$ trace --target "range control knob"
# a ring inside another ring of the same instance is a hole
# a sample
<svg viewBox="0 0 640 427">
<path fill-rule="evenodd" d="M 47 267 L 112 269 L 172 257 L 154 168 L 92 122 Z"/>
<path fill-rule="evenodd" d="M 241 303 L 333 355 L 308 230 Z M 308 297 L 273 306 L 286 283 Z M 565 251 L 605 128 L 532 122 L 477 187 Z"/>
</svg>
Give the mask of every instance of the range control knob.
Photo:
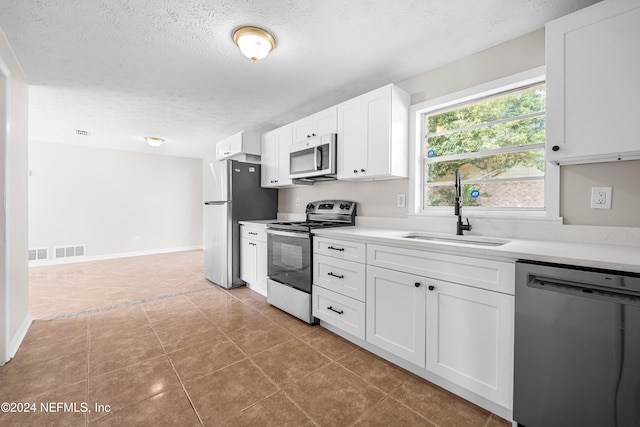
<svg viewBox="0 0 640 427">
<path fill-rule="evenodd" d="M 308 203 L 310 204 L 307 204 L 306 209 L 310 210 L 314 208 L 314 205 L 312 203 Z"/>
<path fill-rule="evenodd" d="M 350 204 L 346 203 L 342 204 L 340 204 L 340 209 L 343 210 L 349 210 L 351 206 Z"/>
</svg>

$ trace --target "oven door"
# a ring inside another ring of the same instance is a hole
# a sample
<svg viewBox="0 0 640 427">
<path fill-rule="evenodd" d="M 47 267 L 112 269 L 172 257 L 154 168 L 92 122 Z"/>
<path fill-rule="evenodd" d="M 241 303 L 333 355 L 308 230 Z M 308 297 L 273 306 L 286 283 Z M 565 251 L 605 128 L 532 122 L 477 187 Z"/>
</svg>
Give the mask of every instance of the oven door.
<svg viewBox="0 0 640 427">
<path fill-rule="evenodd" d="M 310 233 L 304 232 L 295 232 L 267 229 L 267 251 L 268 257 L 267 274 L 269 278 L 278 282 L 288 285 L 305 292 L 311 293 L 311 284 L 312 280 L 311 271 L 311 237 Z"/>
</svg>

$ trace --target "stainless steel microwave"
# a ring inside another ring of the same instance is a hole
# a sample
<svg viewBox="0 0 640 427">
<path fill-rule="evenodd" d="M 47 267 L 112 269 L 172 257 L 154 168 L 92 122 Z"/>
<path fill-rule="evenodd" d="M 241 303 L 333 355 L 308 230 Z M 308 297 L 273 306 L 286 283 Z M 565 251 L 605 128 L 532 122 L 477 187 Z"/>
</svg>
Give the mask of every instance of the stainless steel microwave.
<svg viewBox="0 0 640 427">
<path fill-rule="evenodd" d="M 336 179 L 336 148 L 337 134 L 327 134 L 321 136 L 313 137 L 299 143 L 291 144 L 290 149 L 289 176 L 291 179 L 303 181 L 327 180 Z"/>
</svg>

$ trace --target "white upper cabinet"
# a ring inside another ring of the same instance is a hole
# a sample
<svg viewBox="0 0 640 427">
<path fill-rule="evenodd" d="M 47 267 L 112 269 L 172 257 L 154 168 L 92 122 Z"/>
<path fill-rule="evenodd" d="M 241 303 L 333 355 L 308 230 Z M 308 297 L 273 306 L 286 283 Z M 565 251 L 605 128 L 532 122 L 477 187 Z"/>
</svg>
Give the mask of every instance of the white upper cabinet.
<svg viewBox="0 0 640 427">
<path fill-rule="evenodd" d="M 606 0 L 546 24 L 547 110 L 547 160 L 559 164 L 575 164 L 640 158 L 640 136 L 636 128 L 640 95 L 640 3 L 636 0 Z"/>
<path fill-rule="evenodd" d="M 260 143 L 260 136 L 256 134 L 248 133 L 241 131 L 216 143 L 216 160 L 220 160 L 241 154 L 260 155 L 261 150 Z"/>
<path fill-rule="evenodd" d="M 292 143 L 292 126 L 290 124 L 266 133 L 262 137 L 261 176 L 261 183 L 262 187 L 270 187 L 272 188 L 293 186 L 292 180 L 289 177 L 289 147 Z"/>
<path fill-rule="evenodd" d="M 410 95 L 393 85 L 388 85 L 337 105 L 338 123 L 338 141 L 337 178 L 344 180 L 365 180 L 403 178 L 408 176 L 408 132 Z"/>
<path fill-rule="evenodd" d="M 293 142 L 299 142 L 315 136 L 320 136 L 331 133 L 337 133 L 337 110 L 336 105 L 292 123 L 293 131 Z"/>
</svg>

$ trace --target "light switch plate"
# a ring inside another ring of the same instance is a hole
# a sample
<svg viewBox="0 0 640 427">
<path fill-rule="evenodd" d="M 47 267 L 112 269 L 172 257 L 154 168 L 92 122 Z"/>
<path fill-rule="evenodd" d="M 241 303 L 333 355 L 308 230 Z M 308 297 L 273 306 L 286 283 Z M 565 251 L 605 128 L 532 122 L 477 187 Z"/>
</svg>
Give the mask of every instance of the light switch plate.
<svg viewBox="0 0 640 427">
<path fill-rule="evenodd" d="M 612 187 L 592 187 L 591 198 L 591 209 L 611 209 Z"/>
<path fill-rule="evenodd" d="M 402 208 L 404 208 L 406 204 L 406 198 L 405 193 L 398 193 L 397 196 L 397 207 Z"/>
</svg>

